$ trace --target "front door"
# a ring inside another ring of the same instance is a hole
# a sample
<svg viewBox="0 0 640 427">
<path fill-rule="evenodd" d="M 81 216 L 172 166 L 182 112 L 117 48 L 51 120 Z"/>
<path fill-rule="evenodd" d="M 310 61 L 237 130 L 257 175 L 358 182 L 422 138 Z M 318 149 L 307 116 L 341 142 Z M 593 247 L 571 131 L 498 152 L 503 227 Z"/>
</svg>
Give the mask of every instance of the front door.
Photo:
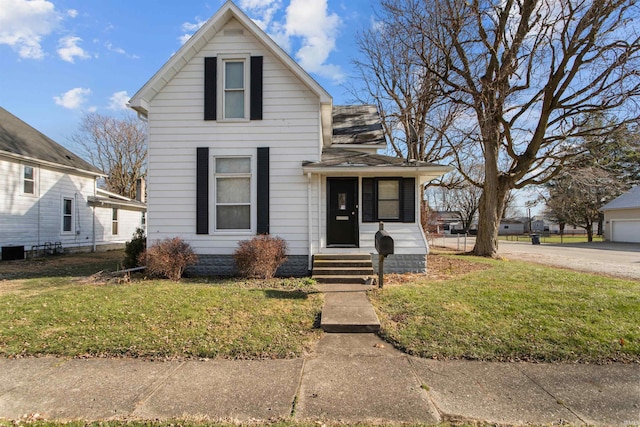
<svg viewBox="0 0 640 427">
<path fill-rule="evenodd" d="M 334 247 L 358 247 L 358 178 L 327 178 L 328 209 L 327 228 L 327 245 Z"/>
</svg>

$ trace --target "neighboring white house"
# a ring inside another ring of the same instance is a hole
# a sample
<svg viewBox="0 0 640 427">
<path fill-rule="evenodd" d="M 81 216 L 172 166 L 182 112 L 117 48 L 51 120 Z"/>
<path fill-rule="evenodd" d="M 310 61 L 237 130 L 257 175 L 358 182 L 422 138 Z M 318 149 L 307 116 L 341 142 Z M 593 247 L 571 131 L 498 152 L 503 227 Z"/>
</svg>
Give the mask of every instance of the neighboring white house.
<svg viewBox="0 0 640 427">
<path fill-rule="evenodd" d="M 498 232 L 499 235 L 521 235 L 525 233 L 525 230 L 528 230 L 528 227 L 526 223 L 526 219 L 524 220 L 516 218 L 503 218 L 500 222 Z"/>
<path fill-rule="evenodd" d="M 201 261 L 194 271 L 205 274 L 228 274 L 233 272 L 233 254 L 238 242 L 266 232 L 287 241 L 289 256 L 281 274 L 308 274 L 313 254 L 326 253 L 374 252 L 374 238 L 380 219 L 395 240 L 395 254 L 384 265 L 390 271 L 425 271 L 428 248 L 418 220 L 422 184 L 448 171 L 448 167 L 378 155 L 377 150 L 386 144 L 377 110 L 370 106 L 332 106 L 332 97 L 230 0 L 190 38 L 181 48 L 130 100 L 130 106 L 148 121 L 149 134 L 148 193 L 149 216 L 147 229 L 149 242 L 180 236 L 194 248 Z"/>
<path fill-rule="evenodd" d="M 601 209 L 604 213 L 604 232 L 605 240 L 613 242 L 623 242 L 640 243 L 640 186 L 635 186 L 627 192 L 605 205 Z"/>
<path fill-rule="evenodd" d="M 35 251 L 55 252 L 77 250 L 93 250 L 122 245 L 131 238 L 135 228 L 141 226 L 145 210 L 145 204 L 106 192 L 97 188 L 97 181 L 104 173 L 0 107 L 0 201 L 0 244 L 3 260 L 24 258 L 24 252 Z"/>
</svg>

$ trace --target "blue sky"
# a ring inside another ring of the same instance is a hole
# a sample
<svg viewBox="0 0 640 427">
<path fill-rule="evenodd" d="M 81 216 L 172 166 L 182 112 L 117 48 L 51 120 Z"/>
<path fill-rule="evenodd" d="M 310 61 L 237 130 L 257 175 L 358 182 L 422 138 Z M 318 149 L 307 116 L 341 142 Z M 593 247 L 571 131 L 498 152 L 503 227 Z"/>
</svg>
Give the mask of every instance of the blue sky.
<svg viewBox="0 0 640 427">
<path fill-rule="evenodd" d="M 225 0 L 195 1 L 153 0 L 0 0 L 0 105 L 51 138 L 73 150 L 69 137 L 76 132 L 83 113 L 91 111 L 116 116 L 122 113 L 125 103 L 203 23 L 216 12 Z M 351 99 L 346 87 L 354 73 L 351 61 L 357 54 L 354 36 L 374 22 L 372 3 L 367 0 L 235 0 L 236 4 L 262 27 L 334 97 L 334 104 L 348 103 Z"/>
</svg>

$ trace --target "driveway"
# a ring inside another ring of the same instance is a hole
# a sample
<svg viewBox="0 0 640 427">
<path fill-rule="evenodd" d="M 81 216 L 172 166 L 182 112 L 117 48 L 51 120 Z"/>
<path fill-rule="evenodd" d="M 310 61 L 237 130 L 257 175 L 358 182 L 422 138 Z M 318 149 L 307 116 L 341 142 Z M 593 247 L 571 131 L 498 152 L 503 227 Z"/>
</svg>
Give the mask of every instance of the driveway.
<svg viewBox="0 0 640 427">
<path fill-rule="evenodd" d="M 598 273 L 640 280 L 640 245 L 602 242 L 567 244 L 549 244 L 533 245 L 529 242 L 500 241 L 498 252 L 500 256 L 509 259 L 515 259 L 582 271 Z M 457 238 L 458 237 L 436 238 L 433 243 L 434 247 L 442 246 L 459 250 L 465 250 L 465 241 L 464 237 Z M 466 251 L 472 250 L 475 243 L 475 237 L 466 237 Z"/>
</svg>

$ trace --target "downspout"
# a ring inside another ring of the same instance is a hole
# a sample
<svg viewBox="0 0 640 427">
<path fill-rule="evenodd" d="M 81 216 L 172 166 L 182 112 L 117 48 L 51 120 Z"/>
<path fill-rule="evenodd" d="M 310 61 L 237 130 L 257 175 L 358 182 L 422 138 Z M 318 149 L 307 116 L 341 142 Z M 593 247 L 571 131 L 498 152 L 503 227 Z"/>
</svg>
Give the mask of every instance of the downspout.
<svg viewBox="0 0 640 427">
<path fill-rule="evenodd" d="M 38 164 L 37 172 L 38 176 L 37 177 L 37 182 L 36 184 L 38 189 L 37 212 L 37 240 L 36 244 L 39 246 L 41 243 L 40 239 L 41 239 L 40 235 L 41 229 L 41 201 L 42 203 L 41 196 L 42 198 L 41 191 L 41 187 L 42 183 L 41 176 L 41 168 Z"/>
<path fill-rule="evenodd" d="M 307 190 L 308 198 L 307 196 L 308 208 L 308 247 L 308 270 L 311 271 L 312 269 L 313 245 L 312 238 L 312 226 L 313 228 L 312 219 L 312 197 L 311 193 L 312 189 L 312 176 L 309 171 L 307 174 L 308 183 L 307 184 Z"/>
</svg>

